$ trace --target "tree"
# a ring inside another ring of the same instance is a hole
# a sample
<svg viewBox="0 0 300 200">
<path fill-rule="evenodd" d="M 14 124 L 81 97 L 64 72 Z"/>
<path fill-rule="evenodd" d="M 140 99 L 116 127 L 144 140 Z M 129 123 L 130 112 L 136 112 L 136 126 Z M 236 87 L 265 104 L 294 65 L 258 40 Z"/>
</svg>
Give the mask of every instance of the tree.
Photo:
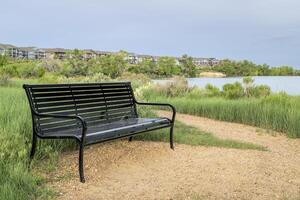
<svg viewBox="0 0 300 200">
<path fill-rule="evenodd" d="M 277 76 L 291 75 L 295 75 L 296 73 L 292 67 L 286 66 L 283 66 L 279 67 L 275 67 L 270 69 L 270 75 Z"/>
<path fill-rule="evenodd" d="M 136 65 L 133 66 L 132 68 L 133 68 L 132 72 L 137 73 L 141 73 L 150 75 L 153 74 L 157 73 L 158 69 L 157 70 L 157 66 L 154 62 L 152 58 L 144 58 L 143 60 Z"/>
<path fill-rule="evenodd" d="M 197 75 L 197 71 L 196 66 L 193 62 L 193 58 L 188 56 L 186 54 L 182 56 L 180 60 L 181 66 L 181 70 L 183 74 L 184 75 L 190 77 L 196 77 Z"/>
<path fill-rule="evenodd" d="M 88 71 L 88 68 L 87 61 L 83 59 L 84 52 L 80 50 L 76 49 L 74 49 L 74 50 L 67 53 L 66 58 L 64 62 L 64 67 L 62 71 L 62 74 L 68 77 L 71 76 L 83 76 L 87 75 Z"/>
<path fill-rule="evenodd" d="M 93 73 L 98 73 L 100 72 L 112 78 L 115 78 L 121 75 L 125 70 L 127 66 L 127 63 L 125 59 L 125 54 L 122 52 L 120 52 L 116 54 L 105 55 L 107 56 L 100 57 L 93 61 L 94 62 L 93 65 L 94 65 L 90 71 Z"/>
<path fill-rule="evenodd" d="M 177 75 L 180 73 L 180 69 L 176 62 L 175 58 L 164 56 L 166 57 L 160 57 L 158 60 L 158 75 L 168 76 Z"/>
</svg>

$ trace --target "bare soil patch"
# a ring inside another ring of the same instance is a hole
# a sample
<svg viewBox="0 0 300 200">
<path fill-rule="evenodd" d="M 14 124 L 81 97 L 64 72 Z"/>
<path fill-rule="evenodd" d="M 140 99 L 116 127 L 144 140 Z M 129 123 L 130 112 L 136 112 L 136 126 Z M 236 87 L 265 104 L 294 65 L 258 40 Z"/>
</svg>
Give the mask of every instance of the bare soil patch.
<svg viewBox="0 0 300 200">
<path fill-rule="evenodd" d="M 149 142 L 135 141 L 129 142 L 125 140 L 91 146 L 85 152 L 85 162 L 86 184 L 80 184 L 78 177 L 77 168 L 78 152 L 67 152 L 60 156 L 58 170 L 49 175 L 49 185 L 59 192 L 59 199 L 184 199 L 300 199 L 300 140 L 287 138 L 278 133 L 269 134 L 266 130 L 244 125 L 217 121 L 188 115 L 178 114 L 177 119 L 187 124 L 212 133 L 219 137 L 232 139 L 259 144 L 267 147 L 269 151 L 244 150 L 175 144 L 175 152 L 169 148 L 169 144 L 160 142 Z M 162 111 L 158 113 L 164 116 L 170 113 Z"/>
</svg>

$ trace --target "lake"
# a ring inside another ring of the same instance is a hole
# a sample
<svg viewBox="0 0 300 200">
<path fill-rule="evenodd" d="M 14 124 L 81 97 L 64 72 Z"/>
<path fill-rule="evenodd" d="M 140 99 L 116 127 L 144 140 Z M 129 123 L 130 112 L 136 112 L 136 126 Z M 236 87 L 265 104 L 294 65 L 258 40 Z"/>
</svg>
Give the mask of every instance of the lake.
<svg viewBox="0 0 300 200">
<path fill-rule="evenodd" d="M 254 84 L 259 85 L 263 85 L 261 84 L 267 85 L 270 87 L 273 92 L 279 92 L 283 91 L 290 95 L 300 95 L 300 76 L 258 76 L 256 77 L 252 77 L 255 79 Z M 202 88 L 204 88 L 207 84 L 211 84 L 221 89 L 223 85 L 229 83 L 233 83 L 237 81 L 242 83 L 242 81 L 243 77 L 230 77 L 228 78 L 188 78 L 189 87 L 190 86 L 196 86 Z M 169 81 L 170 80 L 154 80 L 154 82 L 161 83 L 165 83 Z"/>
</svg>

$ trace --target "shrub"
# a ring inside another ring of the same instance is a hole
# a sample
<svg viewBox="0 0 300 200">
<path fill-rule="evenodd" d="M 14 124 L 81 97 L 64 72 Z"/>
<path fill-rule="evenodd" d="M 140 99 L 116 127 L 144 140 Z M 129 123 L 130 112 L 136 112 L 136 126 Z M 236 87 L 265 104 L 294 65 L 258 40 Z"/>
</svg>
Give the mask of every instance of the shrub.
<svg viewBox="0 0 300 200">
<path fill-rule="evenodd" d="M 240 98 L 244 96 L 244 89 L 241 84 L 242 83 L 236 82 L 232 84 L 225 84 L 223 87 L 223 92 L 225 97 L 229 99 L 236 99 Z"/>
<path fill-rule="evenodd" d="M 201 90 L 201 89 L 197 87 L 193 87 L 187 94 L 186 97 L 192 99 L 197 99 L 202 97 L 205 96 L 205 90 Z"/>
<path fill-rule="evenodd" d="M 76 49 L 73 50 L 68 52 L 65 60 L 64 61 L 63 66 L 61 72 L 61 74 L 67 77 L 78 76 L 86 76 L 88 73 L 88 66 L 87 61 L 83 59 L 83 55 L 84 55 L 83 51 Z"/>
<path fill-rule="evenodd" d="M 54 84 L 60 82 L 58 81 L 60 77 L 56 75 L 52 74 L 47 74 L 47 76 L 43 76 L 38 79 L 38 83 L 52 83 Z"/>
<path fill-rule="evenodd" d="M 62 61 L 57 59 L 45 59 L 47 60 L 43 60 L 43 62 L 41 64 L 46 71 L 49 72 L 53 72 L 57 73 L 62 71 L 63 65 Z"/>
<path fill-rule="evenodd" d="M 249 91 L 249 96 L 258 98 L 259 97 L 264 97 L 270 95 L 271 91 L 270 87 L 266 85 L 260 85 L 258 86 L 257 86 L 249 88 L 248 93 Z"/>
<path fill-rule="evenodd" d="M 132 83 L 132 87 L 137 88 L 143 85 L 149 84 L 151 80 L 149 77 L 143 74 L 138 74 L 127 72 L 123 73 L 118 79 L 117 77 L 117 80 L 124 81 L 130 81 Z"/>
<path fill-rule="evenodd" d="M 0 73 L 9 75 L 11 77 L 17 77 L 18 75 L 17 66 L 14 64 L 7 64 L 9 65 L 2 66 L 0 69 Z"/>
<path fill-rule="evenodd" d="M 121 52 L 119 52 L 119 53 L 111 55 L 108 55 L 103 57 L 97 58 L 92 67 L 91 72 L 101 73 L 112 78 L 116 78 L 122 75 L 123 72 L 125 71 L 127 63 L 125 59 L 125 54 Z"/>
<path fill-rule="evenodd" d="M 8 57 L 5 55 L 0 55 L 0 67 L 2 66 L 6 66 L 4 65 L 8 64 Z"/>
<path fill-rule="evenodd" d="M 19 77 L 24 78 L 29 78 L 33 77 L 37 78 L 42 77 L 45 73 L 45 69 L 41 66 L 35 63 L 31 62 L 26 62 L 28 63 L 16 63 L 17 67 L 17 69 Z"/>
<path fill-rule="evenodd" d="M 102 82 L 106 82 L 111 81 L 110 77 L 107 76 L 101 73 L 98 73 L 94 75 L 89 77 L 85 76 L 68 77 L 63 76 L 58 78 L 58 82 L 61 83 L 77 83 L 75 82 L 85 83 Z"/>
<path fill-rule="evenodd" d="M 191 89 L 188 85 L 188 81 L 184 78 L 180 77 L 174 77 L 170 82 L 163 86 L 162 87 L 163 92 L 169 97 L 172 97 L 183 96 L 188 93 Z"/>
<path fill-rule="evenodd" d="M 210 84 L 207 84 L 205 87 L 205 96 L 212 97 L 220 96 L 221 95 L 221 91 L 219 90 L 220 89 Z"/>
<path fill-rule="evenodd" d="M 10 76 L 8 74 L 4 73 L 0 73 L 0 86 L 3 85 L 7 85 L 8 84 L 10 80 Z"/>
</svg>

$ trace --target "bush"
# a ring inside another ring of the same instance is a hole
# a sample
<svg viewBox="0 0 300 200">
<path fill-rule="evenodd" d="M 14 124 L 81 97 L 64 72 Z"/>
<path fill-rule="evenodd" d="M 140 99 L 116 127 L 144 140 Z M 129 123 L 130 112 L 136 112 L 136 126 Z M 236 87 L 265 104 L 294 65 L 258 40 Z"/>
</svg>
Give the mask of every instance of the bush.
<svg viewBox="0 0 300 200">
<path fill-rule="evenodd" d="M 67 77 L 63 76 L 58 78 L 58 82 L 61 83 L 74 83 L 78 82 L 83 83 L 87 83 L 102 82 L 106 82 L 111 81 L 110 77 L 107 76 L 101 73 L 98 73 L 94 75 L 89 77 L 85 76 L 69 77 Z"/>
<path fill-rule="evenodd" d="M 8 57 L 4 55 L 0 55 L 0 67 L 2 66 L 6 66 L 4 65 L 8 64 Z"/>
<path fill-rule="evenodd" d="M 201 89 L 197 87 L 193 87 L 187 94 L 186 97 L 192 99 L 197 99 L 202 97 L 206 95 L 205 92 L 205 90 L 201 90 Z"/>
<path fill-rule="evenodd" d="M 161 89 L 160 93 L 164 93 L 166 96 L 170 97 L 174 97 L 183 96 L 187 94 L 187 93 L 192 89 L 188 87 L 188 81 L 185 79 L 181 77 L 176 77 L 166 84 L 167 85 L 161 86 L 160 91 Z"/>
<path fill-rule="evenodd" d="M 25 63 L 15 63 L 19 77 L 24 78 L 38 78 L 42 77 L 45 73 L 45 69 L 41 66 L 35 63 L 31 62 L 27 62 Z"/>
<path fill-rule="evenodd" d="M 2 66 L 0 69 L 0 73 L 9 75 L 11 77 L 17 77 L 18 75 L 17 66 L 13 64 L 7 64 L 9 65 Z"/>
<path fill-rule="evenodd" d="M 220 89 L 210 84 L 207 84 L 205 87 L 205 96 L 212 97 L 220 96 L 221 95 L 221 91 L 219 90 Z"/>
<path fill-rule="evenodd" d="M 8 84 L 10 80 L 10 76 L 8 74 L 4 73 L 0 73 L 0 86 L 3 85 L 8 85 Z"/>
<path fill-rule="evenodd" d="M 137 88 L 139 87 L 150 83 L 151 79 L 147 76 L 143 74 L 138 74 L 127 72 L 123 73 L 117 80 L 124 81 L 130 81 L 132 85 L 133 88 Z"/>
<path fill-rule="evenodd" d="M 63 64 L 61 60 L 55 59 L 46 59 L 48 60 L 43 60 L 42 64 L 41 64 L 46 71 L 48 72 L 52 72 L 56 73 L 61 72 L 63 68 Z"/>
<path fill-rule="evenodd" d="M 91 64 L 93 60 L 93 64 L 91 68 L 89 73 L 103 73 L 103 74 L 112 78 L 116 78 L 122 75 L 123 72 L 125 71 L 127 63 L 125 59 L 126 55 L 122 52 L 120 52 L 116 54 L 109 55 L 95 59 L 90 61 Z"/>
<path fill-rule="evenodd" d="M 244 89 L 241 84 L 242 83 L 236 82 L 232 84 L 225 84 L 223 87 L 223 92 L 225 97 L 229 99 L 236 99 L 240 98 L 244 96 Z"/>
<path fill-rule="evenodd" d="M 270 95 L 271 91 L 270 87 L 266 85 L 260 85 L 258 86 L 257 86 L 249 88 L 248 93 L 249 91 L 249 96 L 258 98 L 259 97 L 264 97 Z"/>
</svg>

